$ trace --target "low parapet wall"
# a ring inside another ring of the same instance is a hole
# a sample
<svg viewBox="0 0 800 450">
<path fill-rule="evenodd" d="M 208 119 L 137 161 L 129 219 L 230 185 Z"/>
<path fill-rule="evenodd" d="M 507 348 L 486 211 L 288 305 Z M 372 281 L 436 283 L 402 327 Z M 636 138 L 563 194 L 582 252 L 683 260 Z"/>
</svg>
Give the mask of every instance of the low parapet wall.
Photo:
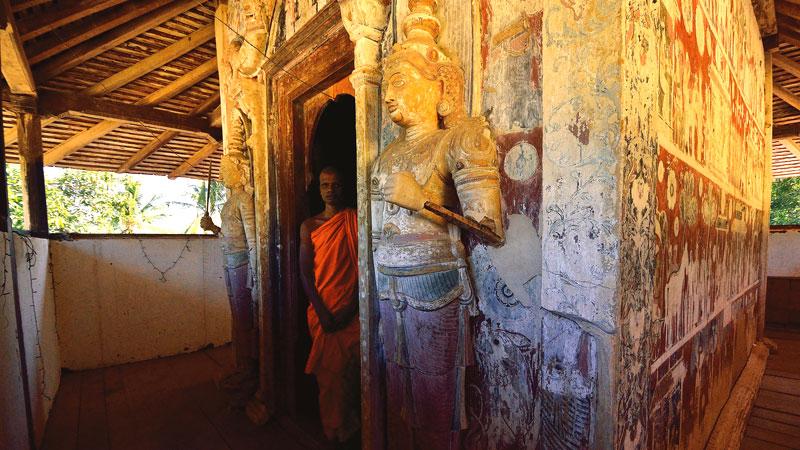
<svg viewBox="0 0 800 450">
<path fill-rule="evenodd" d="M 220 345 L 230 340 L 230 315 L 222 266 L 222 255 L 217 238 L 205 236 L 110 236 L 79 236 L 71 240 L 52 242 L 51 248 L 57 321 L 63 367 L 76 370 L 100 367 L 190 352 L 209 345 Z"/>
</svg>

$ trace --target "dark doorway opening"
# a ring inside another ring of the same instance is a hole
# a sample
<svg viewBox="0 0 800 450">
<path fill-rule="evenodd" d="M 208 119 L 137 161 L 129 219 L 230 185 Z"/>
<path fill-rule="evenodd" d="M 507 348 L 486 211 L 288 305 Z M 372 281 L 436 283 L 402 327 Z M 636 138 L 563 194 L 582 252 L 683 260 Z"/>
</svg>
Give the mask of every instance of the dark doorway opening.
<svg viewBox="0 0 800 450">
<path fill-rule="evenodd" d="M 338 169 L 342 174 L 345 187 L 345 200 L 348 207 L 356 207 L 356 143 L 355 120 L 355 98 L 348 94 L 339 94 L 332 100 L 328 100 L 320 109 L 316 117 L 306 117 L 315 123 L 306 148 L 306 169 L 314 175 L 305 192 L 306 208 L 297 205 L 298 209 L 306 211 L 302 221 L 323 211 L 324 205 L 319 192 L 319 174 L 325 167 L 332 166 Z M 318 389 L 314 375 L 305 374 L 305 365 L 311 349 L 311 338 L 308 327 L 306 312 L 309 304 L 298 277 L 296 290 L 299 298 L 297 303 L 300 308 L 297 325 L 298 331 L 295 358 L 297 365 L 295 373 L 302 374 L 296 385 L 297 412 L 300 420 L 312 428 L 312 433 L 321 432 L 320 413 L 318 403 Z"/>
<path fill-rule="evenodd" d="M 319 193 L 319 174 L 323 168 L 330 166 L 336 167 L 343 174 L 345 185 L 345 196 L 348 207 L 355 207 L 356 201 L 356 145 L 355 122 L 355 98 L 348 94 L 340 94 L 333 100 L 328 101 L 319 115 L 311 142 L 311 161 L 313 169 L 314 178 L 307 192 L 310 214 L 314 215 L 322 211 L 324 206 Z"/>
</svg>

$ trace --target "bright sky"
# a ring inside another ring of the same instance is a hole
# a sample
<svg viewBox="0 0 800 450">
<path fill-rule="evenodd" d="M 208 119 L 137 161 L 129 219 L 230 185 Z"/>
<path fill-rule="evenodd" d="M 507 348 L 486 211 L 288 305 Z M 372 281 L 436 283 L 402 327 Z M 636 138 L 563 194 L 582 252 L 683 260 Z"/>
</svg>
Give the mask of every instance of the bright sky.
<svg viewBox="0 0 800 450">
<path fill-rule="evenodd" d="M 185 178 L 171 180 L 164 176 L 129 174 L 132 179 L 141 183 L 143 201 L 147 202 L 154 196 L 158 196 L 157 204 L 163 205 L 163 211 L 167 214 L 162 218 L 157 220 L 139 230 L 135 230 L 136 233 L 167 233 L 184 234 L 188 228 L 190 233 L 204 233 L 199 227 L 199 219 L 204 212 L 194 207 L 186 207 L 169 202 L 193 203 L 191 196 L 192 186 L 199 186 L 203 181 Z M 58 177 L 65 169 L 54 167 L 44 167 L 45 179 Z M 221 224 L 219 214 L 215 213 L 212 217 L 217 225 Z"/>
</svg>

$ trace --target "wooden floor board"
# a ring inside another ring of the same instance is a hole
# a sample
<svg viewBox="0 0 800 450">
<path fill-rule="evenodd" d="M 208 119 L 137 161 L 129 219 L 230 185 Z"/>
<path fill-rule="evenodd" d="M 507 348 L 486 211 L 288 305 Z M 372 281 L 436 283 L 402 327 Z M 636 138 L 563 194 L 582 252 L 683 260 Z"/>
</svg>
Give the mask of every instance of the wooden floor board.
<svg viewBox="0 0 800 450">
<path fill-rule="evenodd" d="M 104 369 L 90 370 L 83 374 L 81 386 L 81 394 L 78 434 L 78 449 L 83 450 L 109 450 L 110 446 L 105 398 L 104 375 Z"/>
<path fill-rule="evenodd" d="M 280 425 L 280 421 L 274 420 L 263 426 L 254 426 L 242 411 L 231 408 L 226 397 L 217 389 L 215 381 L 233 368 L 230 346 L 173 357 L 128 364 L 102 369 L 65 374 L 46 430 L 44 450 L 249 450 L 264 449 L 303 450 L 308 449 Z"/>
<path fill-rule="evenodd" d="M 747 424 L 768 430 L 773 431 L 797 437 L 800 437 L 800 427 L 799 427 L 768 419 L 752 417 Z"/>
<path fill-rule="evenodd" d="M 783 446 L 757 439 L 747 436 L 746 435 L 742 442 L 741 446 L 741 450 L 791 450 L 790 447 Z"/>
<path fill-rule="evenodd" d="M 800 416 L 762 408 L 755 406 L 751 412 L 751 417 L 757 417 L 774 421 L 798 427 L 800 427 Z"/>
<path fill-rule="evenodd" d="M 767 368 L 748 421 L 748 425 L 741 448 L 745 450 L 752 449 L 782 449 L 787 448 L 800 449 L 800 331 L 783 329 L 766 328 L 766 336 L 777 345 L 777 351 L 772 351 L 767 361 Z"/>
<path fill-rule="evenodd" d="M 800 396 L 800 380 L 770 375 L 764 375 L 762 383 L 762 389 L 798 396 Z"/>
<path fill-rule="evenodd" d="M 42 444 L 42 450 L 51 450 L 55 449 L 66 450 L 78 450 L 78 433 L 80 402 L 80 388 L 82 376 L 82 372 L 63 372 L 59 392 L 55 400 L 45 432 Z"/>
</svg>

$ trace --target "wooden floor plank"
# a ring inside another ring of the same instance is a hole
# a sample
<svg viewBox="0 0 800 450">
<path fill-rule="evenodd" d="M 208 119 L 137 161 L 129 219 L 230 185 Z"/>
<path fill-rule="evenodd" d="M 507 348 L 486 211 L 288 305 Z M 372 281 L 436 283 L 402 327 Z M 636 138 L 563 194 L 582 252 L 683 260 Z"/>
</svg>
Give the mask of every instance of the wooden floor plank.
<svg viewBox="0 0 800 450">
<path fill-rule="evenodd" d="M 776 411 L 799 415 L 800 415 L 800 403 L 797 397 L 786 394 L 778 393 L 761 389 L 756 399 L 755 404 L 757 406 Z"/>
<path fill-rule="evenodd" d="M 762 380 L 762 388 L 771 391 L 800 396 L 800 380 L 799 380 L 771 375 L 765 375 Z"/>
<path fill-rule="evenodd" d="M 741 446 L 741 450 L 792 450 L 788 447 L 782 446 L 750 437 L 746 436 L 743 440 Z"/>
<path fill-rule="evenodd" d="M 214 349 L 173 357 L 128 364 L 65 376 L 47 430 L 48 442 L 60 443 L 45 450 L 89 450 L 103 448 L 114 450 L 248 450 L 264 449 L 307 450 L 308 446 L 304 445 L 276 419 L 261 427 L 252 424 L 241 410 L 231 409 L 227 398 L 217 388 L 214 380 L 232 368 L 231 348 L 227 346 L 220 349 Z"/>
<path fill-rule="evenodd" d="M 768 366 L 764 374 L 767 375 L 778 377 L 786 378 L 792 380 L 800 380 L 800 373 L 789 372 L 775 369 L 770 367 L 770 361 L 768 361 Z"/>
<path fill-rule="evenodd" d="M 767 419 L 755 417 L 751 417 L 748 423 L 753 426 L 768 430 L 786 434 L 791 436 L 800 437 L 800 427 L 798 427 Z"/>
<path fill-rule="evenodd" d="M 104 389 L 104 369 L 87 370 L 83 375 L 80 394 L 81 398 L 80 405 L 78 435 L 78 449 L 83 450 L 109 450 L 110 446 Z"/>
<path fill-rule="evenodd" d="M 80 404 L 80 391 L 82 372 L 63 372 L 61 379 L 60 387 L 54 402 L 42 442 L 42 450 L 78 450 L 78 431 Z"/>
<path fill-rule="evenodd" d="M 766 409 L 755 406 L 751 412 L 751 417 L 757 417 L 791 425 L 796 427 L 800 427 L 800 416 Z"/>
<path fill-rule="evenodd" d="M 755 426 L 749 425 L 746 431 L 746 436 L 752 437 L 761 440 L 794 449 L 800 448 L 797 446 L 800 442 L 798 439 L 790 435 L 785 434 L 770 430 L 763 429 Z"/>
</svg>

